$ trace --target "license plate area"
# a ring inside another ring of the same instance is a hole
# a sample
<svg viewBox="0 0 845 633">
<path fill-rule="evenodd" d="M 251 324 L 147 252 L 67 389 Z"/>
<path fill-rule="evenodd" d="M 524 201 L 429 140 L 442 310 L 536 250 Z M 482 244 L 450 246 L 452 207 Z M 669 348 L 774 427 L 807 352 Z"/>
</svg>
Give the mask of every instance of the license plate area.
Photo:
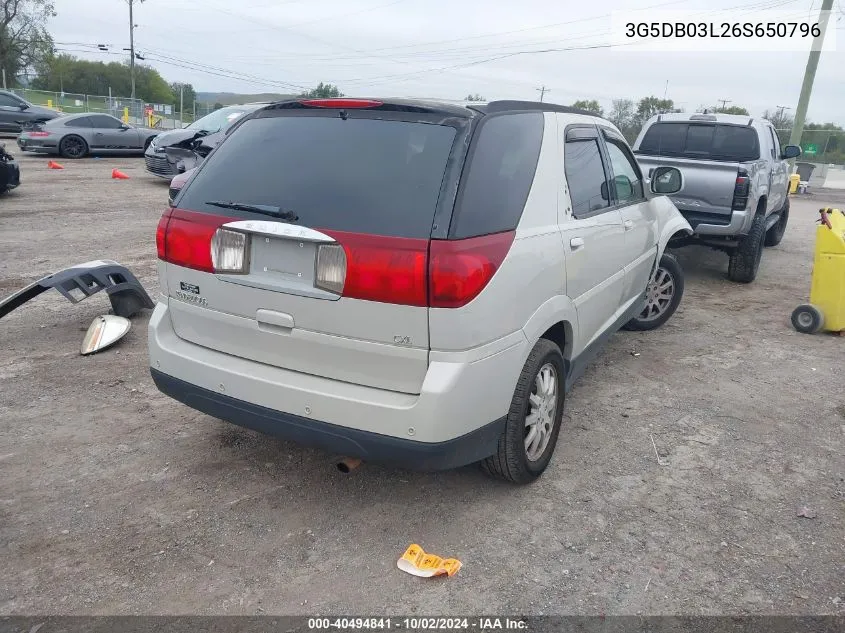
<svg viewBox="0 0 845 633">
<path fill-rule="evenodd" d="M 337 300 L 338 296 L 315 287 L 315 268 L 317 243 L 287 238 L 279 238 L 262 235 L 250 235 L 250 269 L 248 275 L 218 275 L 221 280 L 273 291 L 321 299 Z"/>
</svg>

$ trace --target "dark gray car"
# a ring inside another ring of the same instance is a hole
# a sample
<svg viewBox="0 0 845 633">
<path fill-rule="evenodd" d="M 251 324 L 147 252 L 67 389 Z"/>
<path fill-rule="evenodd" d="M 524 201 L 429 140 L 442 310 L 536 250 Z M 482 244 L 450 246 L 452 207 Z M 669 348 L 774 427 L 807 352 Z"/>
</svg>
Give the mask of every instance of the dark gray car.
<svg viewBox="0 0 845 633">
<path fill-rule="evenodd" d="M 21 123 L 50 120 L 61 116 L 60 112 L 49 108 L 33 105 L 12 92 L 0 90 L 0 133 L 19 133 L 22 128 Z"/>
<path fill-rule="evenodd" d="M 67 158 L 81 158 L 89 154 L 142 154 L 159 131 L 149 128 L 137 127 L 124 123 L 119 119 L 108 114 L 84 113 L 70 115 L 49 121 L 35 129 L 28 129 L 19 134 L 18 143 L 21 150 L 57 154 Z"/>
</svg>

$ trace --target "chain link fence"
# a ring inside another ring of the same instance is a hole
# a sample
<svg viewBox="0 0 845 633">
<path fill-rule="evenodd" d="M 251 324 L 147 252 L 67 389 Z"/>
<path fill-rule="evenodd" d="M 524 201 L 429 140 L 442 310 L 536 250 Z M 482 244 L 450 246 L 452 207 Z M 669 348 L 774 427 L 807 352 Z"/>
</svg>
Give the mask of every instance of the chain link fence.
<svg viewBox="0 0 845 633">
<path fill-rule="evenodd" d="M 194 121 L 193 107 L 181 114 L 175 104 L 145 104 L 143 100 L 103 95 L 93 95 L 25 89 L 15 89 L 12 91 L 32 104 L 52 108 L 66 114 L 89 112 L 105 113 L 123 119 L 126 115 L 130 123 L 164 129 L 175 129 Z M 199 113 L 203 108 L 197 110 L 197 117 L 204 115 Z M 204 106 L 207 104 L 196 104 L 196 106 Z"/>
</svg>

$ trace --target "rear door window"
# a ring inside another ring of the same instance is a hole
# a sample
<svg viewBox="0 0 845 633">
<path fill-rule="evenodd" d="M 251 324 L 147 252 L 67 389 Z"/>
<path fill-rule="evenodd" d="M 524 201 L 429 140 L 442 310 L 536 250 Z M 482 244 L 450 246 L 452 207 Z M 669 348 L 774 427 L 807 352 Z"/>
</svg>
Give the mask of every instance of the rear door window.
<svg viewBox="0 0 845 633">
<path fill-rule="evenodd" d="M 601 212 L 610 206 L 606 182 L 606 175 L 597 137 L 587 139 L 566 141 L 564 158 L 566 179 L 572 204 L 572 214 L 578 220 Z"/>
<path fill-rule="evenodd" d="M 756 130 L 749 126 L 717 123 L 695 123 L 657 122 L 647 130 L 638 148 L 638 153 L 671 157 L 681 157 L 733 162 L 742 162 L 760 159 L 760 150 Z"/>
<path fill-rule="evenodd" d="M 441 187 L 456 131 L 453 127 L 431 123 L 332 116 L 277 115 L 246 120 L 218 148 L 187 186 L 179 201 L 180 208 L 249 219 L 270 219 L 250 212 L 222 209 L 208 203 L 214 200 L 276 207 L 296 214 L 300 225 L 313 228 L 400 237 L 429 238 Z"/>
<path fill-rule="evenodd" d="M 544 125 L 544 117 L 542 112 L 523 113 L 494 116 L 482 122 L 468 160 L 451 231 L 452 238 L 461 238 L 490 234 L 514 229 L 518 224 L 534 178 L 542 141 Z"/>
<path fill-rule="evenodd" d="M 64 126 L 69 127 L 91 127 L 91 121 L 90 117 L 81 117 L 73 119 L 64 122 Z"/>
</svg>

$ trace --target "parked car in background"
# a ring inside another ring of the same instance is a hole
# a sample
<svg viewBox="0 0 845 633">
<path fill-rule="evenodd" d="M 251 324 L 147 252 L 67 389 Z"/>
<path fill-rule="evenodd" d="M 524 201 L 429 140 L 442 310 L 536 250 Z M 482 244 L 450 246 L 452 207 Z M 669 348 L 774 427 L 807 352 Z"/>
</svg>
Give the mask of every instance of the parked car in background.
<svg viewBox="0 0 845 633">
<path fill-rule="evenodd" d="M 565 392 L 612 333 L 622 327 L 647 331 L 664 323 L 675 312 L 683 292 L 683 273 L 675 258 L 663 251 L 669 239 L 692 231 L 666 195 L 682 189 L 682 175 L 673 167 L 657 167 L 651 182 L 645 180 L 623 136 L 610 122 L 581 111 L 546 103 L 504 101 L 466 105 L 418 100 L 364 100 L 344 98 L 279 102 L 246 116 L 197 170 L 159 222 L 156 236 L 161 295 L 149 325 L 150 370 L 158 389 L 193 408 L 240 425 L 354 457 L 423 470 L 446 469 L 481 461 L 489 474 L 511 482 L 530 483 L 546 469 L 560 433 Z"/>
<path fill-rule="evenodd" d="M 20 133 L 24 124 L 35 122 L 43 122 L 60 117 L 62 114 L 56 110 L 32 104 L 10 91 L 0 90 L 0 133 Z"/>
<path fill-rule="evenodd" d="M 673 201 L 695 231 L 694 242 L 703 243 L 726 252 L 729 256 L 728 277 L 734 281 L 748 283 L 756 278 L 764 247 L 777 245 L 783 238 L 789 218 L 789 167 L 787 160 L 801 155 L 800 147 L 788 145 L 781 148 L 775 128 L 765 119 L 739 115 L 674 113 L 657 115 L 645 124 L 634 144 L 634 151 L 641 166 L 649 173 L 659 166 L 674 166 L 684 174 L 684 191 L 672 196 Z"/>
<path fill-rule="evenodd" d="M 0 143 L 0 195 L 20 185 L 20 174 L 19 167 L 13 156 L 8 153 L 5 148 L 5 144 Z"/>
<path fill-rule="evenodd" d="M 22 150 L 60 155 L 72 159 L 81 158 L 90 154 L 141 154 L 160 131 L 152 129 L 132 126 L 109 114 L 82 113 L 63 116 L 22 132 L 18 138 L 18 145 Z"/>
<path fill-rule="evenodd" d="M 176 175 L 171 180 L 168 193 L 168 201 L 169 207 L 173 205 L 176 197 L 191 176 L 196 172 L 196 168 L 194 168 Z"/>
<path fill-rule="evenodd" d="M 145 160 L 147 171 L 162 178 L 171 178 L 175 175 L 196 167 L 222 139 L 229 128 L 244 115 L 269 104 L 265 103 L 254 103 L 250 104 L 229 106 L 216 110 L 181 129 L 165 132 L 159 135 L 145 153 Z"/>
</svg>

